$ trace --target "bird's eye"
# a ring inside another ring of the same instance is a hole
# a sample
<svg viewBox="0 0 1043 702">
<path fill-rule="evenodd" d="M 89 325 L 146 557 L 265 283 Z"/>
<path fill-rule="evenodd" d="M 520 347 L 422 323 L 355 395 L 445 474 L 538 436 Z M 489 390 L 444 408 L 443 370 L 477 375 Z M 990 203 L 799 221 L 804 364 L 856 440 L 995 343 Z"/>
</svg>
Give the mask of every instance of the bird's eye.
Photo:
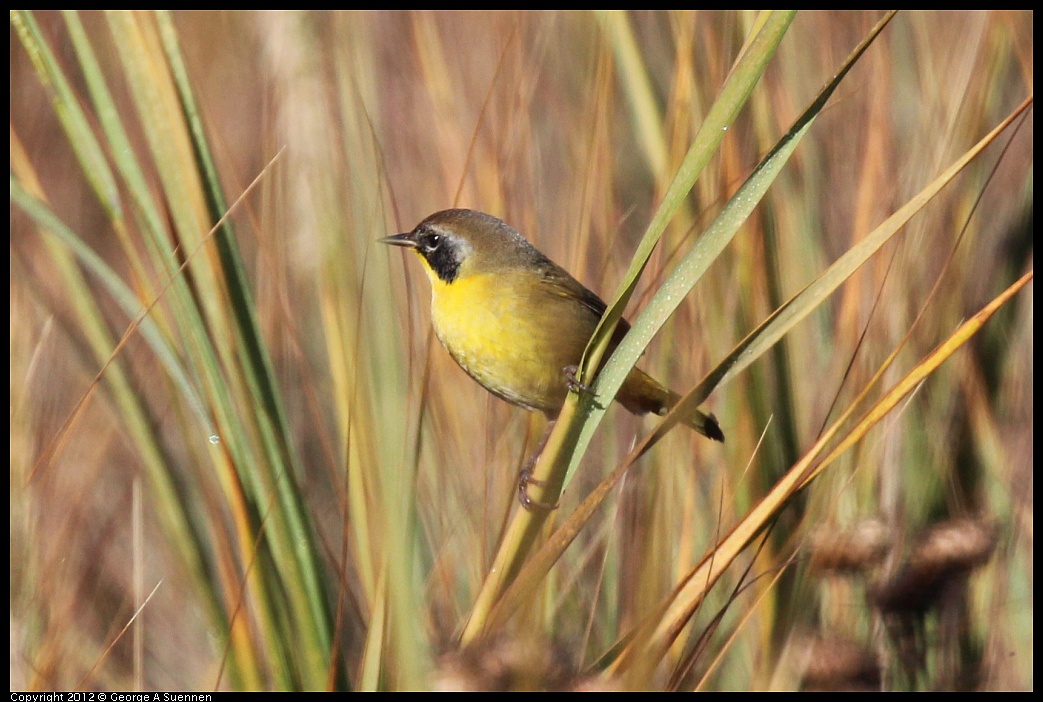
<svg viewBox="0 0 1043 702">
<path fill-rule="evenodd" d="M 421 244 L 425 252 L 430 253 L 435 251 L 441 245 L 443 237 L 439 234 L 435 233 L 426 233 L 421 240 Z"/>
</svg>

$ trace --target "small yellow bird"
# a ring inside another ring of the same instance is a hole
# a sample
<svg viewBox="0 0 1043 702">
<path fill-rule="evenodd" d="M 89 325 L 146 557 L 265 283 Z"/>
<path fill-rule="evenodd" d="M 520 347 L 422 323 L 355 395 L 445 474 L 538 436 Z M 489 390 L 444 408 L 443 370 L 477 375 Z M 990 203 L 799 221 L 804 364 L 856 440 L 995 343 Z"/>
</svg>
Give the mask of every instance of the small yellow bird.
<svg viewBox="0 0 1043 702">
<path fill-rule="evenodd" d="M 527 409 L 542 411 L 551 421 L 557 417 L 573 379 L 569 370 L 574 370 L 607 305 L 601 299 L 529 243 L 518 231 L 496 217 L 472 209 L 450 209 L 431 214 L 411 231 L 381 239 L 382 243 L 415 249 L 432 284 L 432 323 L 439 340 L 457 363 L 482 386 L 500 398 Z M 631 413 L 664 415 L 681 397 L 635 367 L 615 398 Z M 725 437 L 713 415 L 696 411 L 683 422 L 710 439 L 723 442 Z M 627 332 L 630 325 L 622 319 L 615 330 L 609 354 Z"/>
</svg>

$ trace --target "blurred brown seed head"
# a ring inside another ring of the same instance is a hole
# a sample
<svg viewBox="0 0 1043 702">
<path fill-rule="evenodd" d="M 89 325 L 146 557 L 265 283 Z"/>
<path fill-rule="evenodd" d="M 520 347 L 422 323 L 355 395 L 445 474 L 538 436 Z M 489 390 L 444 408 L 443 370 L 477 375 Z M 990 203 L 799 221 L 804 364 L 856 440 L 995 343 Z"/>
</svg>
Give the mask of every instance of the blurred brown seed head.
<svg viewBox="0 0 1043 702">
<path fill-rule="evenodd" d="M 988 562 L 996 543 L 996 535 L 994 526 L 978 520 L 968 519 L 956 519 L 934 525 L 923 536 L 915 548 L 910 562 L 941 571 L 969 571 Z"/>
<path fill-rule="evenodd" d="M 806 642 L 806 649 L 803 654 L 804 666 L 802 685 L 804 689 L 815 691 L 879 691 L 881 683 L 881 676 L 879 663 L 873 653 L 861 645 L 848 639 L 826 637 L 810 639 Z"/>
<path fill-rule="evenodd" d="M 571 669 L 563 652 L 550 645 L 530 639 L 502 636 L 477 642 L 463 650 L 448 653 L 440 659 L 433 683 L 435 691 L 525 691 L 558 690 L 570 687 Z"/>
<path fill-rule="evenodd" d="M 993 551 L 996 539 L 994 527 L 980 520 L 958 519 L 936 524 L 925 532 L 913 548 L 910 558 L 893 577 L 876 584 L 870 591 L 870 601 L 886 612 L 919 612 L 930 608 L 947 592 L 950 585 L 961 582 L 975 568 L 987 562 Z"/>
<path fill-rule="evenodd" d="M 893 539 L 884 523 L 878 520 L 865 520 L 850 530 L 840 531 L 832 527 L 821 528 L 812 538 L 810 548 L 811 556 L 810 565 L 813 572 L 820 573 L 833 572 L 860 573 L 879 564 L 887 554 L 893 543 Z"/>
</svg>

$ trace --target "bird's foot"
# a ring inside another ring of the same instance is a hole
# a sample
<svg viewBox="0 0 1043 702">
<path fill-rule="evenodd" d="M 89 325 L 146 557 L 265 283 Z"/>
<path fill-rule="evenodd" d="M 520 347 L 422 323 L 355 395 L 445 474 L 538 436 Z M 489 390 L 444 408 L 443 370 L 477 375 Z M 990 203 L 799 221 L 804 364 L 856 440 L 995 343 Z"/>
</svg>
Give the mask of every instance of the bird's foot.
<svg viewBox="0 0 1043 702">
<path fill-rule="evenodd" d="M 520 471 L 518 482 L 518 498 L 523 508 L 530 512 L 536 509 L 550 511 L 558 508 L 558 503 L 552 504 L 536 500 L 529 496 L 528 491 L 529 484 L 542 487 L 546 485 L 546 481 L 534 478 L 532 470 L 532 463 L 530 462 Z"/>
<path fill-rule="evenodd" d="M 531 512 L 538 509 L 548 511 L 558 508 L 558 503 L 551 504 L 531 498 L 528 493 L 528 486 L 533 485 L 539 487 L 547 486 L 547 481 L 535 478 L 534 469 L 553 430 L 556 420 L 550 420 L 538 445 L 524 465 L 519 474 L 517 488 L 518 499 L 524 509 Z"/>
<path fill-rule="evenodd" d="M 583 393 L 594 395 L 590 387 L 580 382 L 577 377 L 578 365 L 569 365 L 562 369 L 565 376 L 567 386 L 569 391 L 578 394 Z"/>
</svg>

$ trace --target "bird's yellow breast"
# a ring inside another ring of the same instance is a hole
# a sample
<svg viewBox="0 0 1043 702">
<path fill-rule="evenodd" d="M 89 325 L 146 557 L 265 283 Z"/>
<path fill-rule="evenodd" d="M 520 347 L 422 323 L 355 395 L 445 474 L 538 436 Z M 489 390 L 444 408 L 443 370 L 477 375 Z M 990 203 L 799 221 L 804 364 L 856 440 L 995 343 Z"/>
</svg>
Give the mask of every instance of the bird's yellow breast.
<svg viewBox="0 0 1043 702">
<path fill-rule="evenodd" d="M 577 364 L 597 321 L 593 314 L 568 297 L 542 283 L 538 277 L 523 271 L 498 271 L 494 273 L 474 273 L 447 283 L 436 278 L 432 279 L 432 322 L 438 338 L 461 367 L 488 390 L 507 400 L 528 408 L 555 414 L 563 403 L 567 390 L 564 368 Z"/>
</svg>

